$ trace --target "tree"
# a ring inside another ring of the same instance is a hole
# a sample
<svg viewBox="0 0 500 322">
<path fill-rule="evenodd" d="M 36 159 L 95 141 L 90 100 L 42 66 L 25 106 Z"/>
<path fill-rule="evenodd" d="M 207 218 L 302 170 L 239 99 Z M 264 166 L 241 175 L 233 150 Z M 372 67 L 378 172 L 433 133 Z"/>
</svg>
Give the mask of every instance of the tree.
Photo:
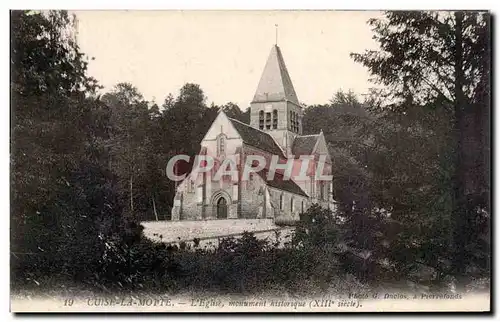
<svg viewBox="0 0 500 322">
<path fill-rule="evenodd" d="M 386 86 L 385 96 L 388 108 L 404 110 L 413 105 L 430 106 L 450 111 L 453 122 L 452 132 L 454 137 L 452 170 L 453 198 L 454 246 L 457 253 L 453 256 L 454 266 L 460 275 L 465 272 L 471 252 L 467 248 L 471 241 L 465 238 L 469 229 L 474 229 L 471 219 L 484 209 L 489 213 L 489 147 L 489 105 L 490 51 L 489 36 L 490 14 L 482 12 L 387 12 L 383 19 L 370 19 L 369 24 L 373 27 L 374 38 L 380 44 L 380 50 L 352 54 L 354 60 L 361 63 L 369 69 L 375 81 Z"/>
<path fill-rule="evenodd" d="M 404 105 L 404 110 L 393 108 L 380 108 L 376 98 L 369 96 L 361 103 L 354 93 L 338 91 L 328 105 L 311 106 L 305 110 L 304 123 L 308 133 L 318 133 L 322 128 L 334 163 L 334 198 L 338 203 L 338 215 L 344 219 L 342 224 L 343 242 L 357 252 L 366 254 L 371 262 L 389 262 L 390 276 L 408 277 L 419 264 L 430 266 L 438 272 L 435 282 L 439 284 L 443 277 L 451 272 L 447 261 L 450 257 L 449 247 L 451 238 L 450 219 L 452 193 L 450 172 L 452 166 L 449 162 L 452 151 L 450 147 L 452 125 L 450 111 L 432 106 Z M 372 274 L 371 278 L 383 278 Z"/>
<path fill-rule="evenodd" d="M 107 236 L 114 233 L 120 222 L 120 207 L 113 189 L 114 176 L 107 166 L 107 153 L 103 143 L 109 136 L 109 116 L 105 107 L 96 96 L 98 85 L 95 80 L 86 74 L 87 63 L 74 40 L 73 18 L 64 11 L 37 12 L 29 11 L 13 11 L 11 15 L 12 51 L 11 64 L 12 124 L 11 185 L 12 189 L 11 210 L 11 234 L 14 272 L 27 273 L 30 264 L 35 271 L 43 270 L 75 273 L 78 262 L 90 266 L 97 263 Z"/>
<path fill-rule="evenodd" d="M 175 102 L 174 96 L 170 93 L 169 93 L 165 99 L 163 104 L 162 105 L 163 109 L 166 110 L 167 110 L 173 107 Z"/>
<path fill-rule="evenodd" d="M 109 107 L 111 116 L 112 132 L 110 140 L 110 148 L 111 166 L 119 177 L 120 191 L 122 196 L 122 200 L 128 200 L 129 215 L 135 219 L 136 212 L 134 208 L 134 183 L 137 184 L 136 179 L 143 177 L 147 161 L 151 156 L 153 152 L 149 134 L 151 122 L 150 112 L 148 109 L 148 104 L 143 98 L 136 87 L 128 83 L 120 83 L 115 86 L 111 92 L 104 95 L 102 99 Z"/>
<path fill-rule="evenodd" d="M 371 139 L 369 126 L 371 126 L 373 116 L 368 111 L 365 106 L 367 102 L 360 102 L 356 95 L 351 91 L 346 92 L 337 91 L 333 96 L 329 104 L 311 106 L 305 109 L 303 121 L 304 134 L 315 134 L 323 131 L 334 165 L 334 190 L 334 198 L 349 215 L 355 200 L 359 202 L 360 198 L 365 198 L 368 175 L 364 166 L 367 162 L 363 158 L 363 152 Z"/>
<path fill-rule="evenodd" d="M 98 86 L 96 80 L 86 74 L 87 62 L 76 44 L 74 28 L 75 17 L 70 15 L 65 11 L 51 11 L 42 13 L 34 11 L 12 11 L 11 16 L 11 91 L 17 95 L 27 95 L 56 94 L 69 96 L 83 93 L 94 94 Z"/>
<path fill-rule="evenodd" d="M 178 95 L 177 102 L 183 104 L 187 106 L 198 107 L 205 107 L 206 98 L 203 91 L 198 84 L 186 83 L 180 90 L 179 97 Z"/>
</svg>

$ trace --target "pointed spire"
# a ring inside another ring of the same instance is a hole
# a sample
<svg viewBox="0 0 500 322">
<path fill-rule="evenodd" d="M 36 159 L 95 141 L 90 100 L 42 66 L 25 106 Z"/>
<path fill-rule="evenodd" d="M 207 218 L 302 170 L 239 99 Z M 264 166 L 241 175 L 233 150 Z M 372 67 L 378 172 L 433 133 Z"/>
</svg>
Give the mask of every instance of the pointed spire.
<svg viewBox="0 0 500 322">
<path fill-rule="evenodd" d="M 280 49 L 276 44 L 272 48 L 253 99 L 253 102 L 259 102 L 282 101 L 287 100 L 295 103 L 299 105 L 299 102 L 286 66 Z"/>
</svg>

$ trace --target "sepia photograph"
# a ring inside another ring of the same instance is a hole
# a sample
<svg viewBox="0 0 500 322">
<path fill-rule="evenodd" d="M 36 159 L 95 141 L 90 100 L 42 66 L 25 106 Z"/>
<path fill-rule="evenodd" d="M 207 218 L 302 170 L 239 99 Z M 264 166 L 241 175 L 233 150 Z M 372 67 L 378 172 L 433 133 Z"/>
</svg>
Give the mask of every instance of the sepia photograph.
<svg viewBox="0 0 500 322">
<path fill-rule="evenodd" d="M 16 313 L 57 312 L 279 312 L 283 313 L 348 312 L 462 312 L 491 313 L 492 236 L 491 231 L 491 118 L 492 18 L 489 11 L 197 10 L 10 10 L 10 311 Z"/>
</svg>

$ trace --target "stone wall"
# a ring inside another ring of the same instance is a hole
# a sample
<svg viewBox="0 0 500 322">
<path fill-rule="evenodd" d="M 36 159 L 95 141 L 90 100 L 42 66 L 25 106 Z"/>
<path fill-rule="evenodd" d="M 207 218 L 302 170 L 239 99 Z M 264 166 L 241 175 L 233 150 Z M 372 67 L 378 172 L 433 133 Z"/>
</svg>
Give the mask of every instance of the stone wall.
<svg viewBox="0 0 500 322">
<path fill-rule="evenodd" d="M 187 192 L 183 192 L 182 206 L 181 209 L 180 220 L 200 220 L 201 218 L 201 208 L 198 204 L 196 198 L 196 194 L 193 190 L 193 192 L 189 192 L 185 191 Z"/>
<path fill-rule="evenodd" d="M 311 198 L 305 197 L 276 189 L 268 187 L 265 182 L 259 175 L 255 174 L 247 181 L 237 182 L 212 180 L 215 170 L 204 175 L 199 175 L 195 178 L 189 177 L 180 184 L 177 191 L 172 212 L 172 220 L 198 220 L 217 219 L 216 201 L 223 194 L 227 202 L 227 218 L 273 218 L 278 217 L 288 220 L 298 220 L 301 212 L 306 210 L 313 203 L 319 203 L 323 206 L 332 208 L 330 203 L 326 200 L 319 200 L 320 195 L 319 182 L 313 179 L 317 164 L 316 160 L 310 162 L 307 173 L 309 179 L 297 183 Z M 265 157 L 267 168 L 271 163 L 272 155 L 255 147 L 244 145 L 241 139 L 225 115 L 221 112 L 202 142 L 202 147 L 207 154 L 216 157 L 216 162 L 221 162 L 224 157 L 218 160 L 217 151 L 217 137 L 223 132 L 226 136 L 226 155 L 237 155 L 241 154 L 242 160 L 236 160 L 242 167 L 248 155 L 260 155 Z M 301 160 L 294 160 L 294 172 L 299 172 Z M 331 173 L 331 164 L 324 169 L 327 174 Z M 282 207 L 280 207 L 280 196 L 283 196 Z M 295 205 L 291 207 L 292 197 Z M 286 118 L 282 117 L 283 121 L 286 122 Z M 280 102 L 276 102 L 278 108 Z M 287 106 L 281 106 L 284 110 Z M 282 159 L 280 163 L 286 161 Z"/>
<path fill-rule="evenodd" d="M 279 101 L 277 102 L 265 102 L 251 103 L 250 125 L 255 128 L 259 129 L 259 113 L 261 110 L 265 113 L 268 112 L 272 114 L 273 110 L 277 109 L 278 115 L 278 120 L 277 129 L 286 129 L 287 125 L 287 108 L 286 110 L 287 103 L 284 101 Z"/>
<path fill-rule="evenodd" d="M 272 120 L 272 116 L 273 110 L 277 110 L 278 116 L 277 129 L 286 130 L 290 130 L 289 124 L 291 123 L 290 115 L 290 111 L 292 111 L 298 115 L 299 121 L 299 134 L 303 133 L 302 132 L 302 117 L 303 113 L 302 108 L 291 102 L 280 101 L 268 102 L 257 102 L 251 103 L 250 125 L 255 128 L 260 129 L 259 125 L 260 117 L 259 113 L 262 111 L 266 113 L 271 113 L 271 118 Z M 264 130 L 268 130 L 265 126 L 265 113 L 264 115 Z M 273 129 L 272 124 L 273 122 L 271 121 L 271 129 Z"/>
<path fill-rule="evenodd" d="M 269 188 L 270 199 L 275 211 L 275 218 L 285 219 L 290 221 L 294 221 L 299 220 L 299 216 L 302 211 L 302 202 L 304 205 L 304 210 L 305 212 L 310 205 L 310 203 L 307 197 L 305 197 L 287 192 L 285 192 L 273 188 Z M 293 202 L 293 208 L 291 207 Z"/>
<path fill-rule="evenodd" d="M 245 181 L 241 183 L 241 218 L 245 218 L 249 219 L 256 218 L 266 218 L 265 203 L 265 187 L 263 180 L 256 174 L 251 174 L 249 180 Z"/>
</svg>

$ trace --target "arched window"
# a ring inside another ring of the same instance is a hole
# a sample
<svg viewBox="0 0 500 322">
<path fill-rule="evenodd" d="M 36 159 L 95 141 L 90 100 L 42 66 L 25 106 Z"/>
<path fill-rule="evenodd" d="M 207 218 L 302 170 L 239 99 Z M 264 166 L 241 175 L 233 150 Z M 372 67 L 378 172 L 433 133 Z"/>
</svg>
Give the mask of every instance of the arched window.
<svg viewBox="0 0 500 322">
<path fill-rule="evenodd" d="M 289 120 L 289 127 L 292 131 L 297 132 L 299 131 L 299 114 L 293 111 L 290 111 L 289 114 L 290 115 Z"/>
<path fill-rule="evenodd" d="M 298 114 L 294 112 L 292 112 L 292 130 L 296 132 L 298 132 Z"/>
<path fill-rule="evenodd" d="M 259 129 L 264 129 L 264 112 L 262 109 L 259 113 Z"/>
<path fill-rule="evenodd" d="M 283 194 L 281 194 L 280 197 L 280 210 L 283 210 L 284 206 L 284 201 Z"/>
<path fill-rule="evenodd" d="M 273 116 L 272 120 L 273 124 L 272 128 L 275 129 L 277 129 L 278 123 L 278 112 L 275 108 L 275 110 L 273 110 Z"/>
<path fill-rule="evenodd" d="M 294 210 L 294 199 L 295 198 L 291 197 L 290 202 L 290 209 L 292 213 Z"/>
<path fill-rule="evenodd" d="M 218 136 L 217 141 L 217 155 L 219 156 L 223 156 L 225 155 L 226 143 L 226 138 L 224 134 L 222 134 Z"/>
<path fill-rule="evenodd" d="M 266 112 L 265 115 L 265 128 L 267 129 L 271 129 L 271 114 L 270 112 Z"/>
</svg>

